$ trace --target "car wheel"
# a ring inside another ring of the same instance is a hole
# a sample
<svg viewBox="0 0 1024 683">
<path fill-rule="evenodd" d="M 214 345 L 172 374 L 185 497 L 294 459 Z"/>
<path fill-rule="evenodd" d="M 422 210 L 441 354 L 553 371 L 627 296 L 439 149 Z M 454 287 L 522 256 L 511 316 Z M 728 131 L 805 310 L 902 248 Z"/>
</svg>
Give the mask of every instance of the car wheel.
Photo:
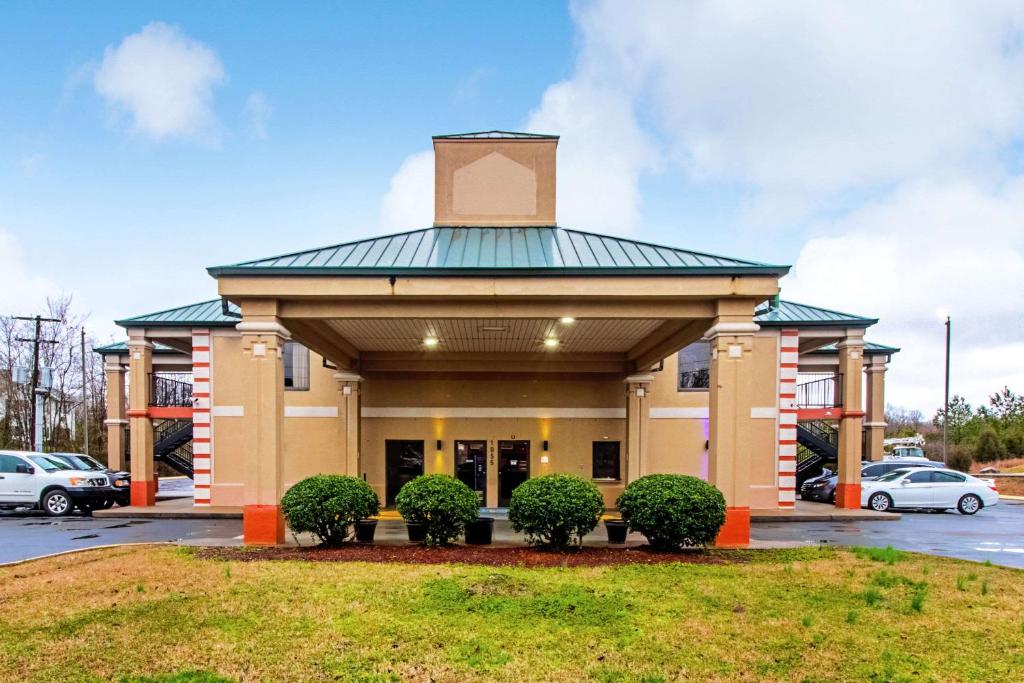
<svg viewBox="0 0 1024 683">
<path fill-rule="evenodd" d="M 966 515 L 972 515 L 979 511 L 982 507 L 982 502 L 979 497 L 973 494 L 966 494 L 959 501 L 957 507 L 960 513 Z"/>
<path fill-rule="evenodd" d="M 54 489 L 45 494 L 42 500 L 42 509 L 50 516 L 64 516 L 68 515 L 73 511 L 74 505 L 68 493 L 61 489 Z"/>
<path fill-rule="evenodd" d="M 828 497 L 827 502 L 830 504 L 834 505 L 835 503 L 835 492 L 833 489 L 833 491 Z"/>
<path fill-rule="evenodd" d="M 104 500 L 98 505 L 99 509 L 108 509 L 112 507 L 114 503 L 114 500 L 109 498 Z"/>
<path fill-rule="evenodd" d="M 888 494 L 880 492 L 871 495 L 868 501 L 868 504 L 871 509 L 878 512 L 884 512 L 889 510 L 892 506 L 892 500 Z"/>
</svg>

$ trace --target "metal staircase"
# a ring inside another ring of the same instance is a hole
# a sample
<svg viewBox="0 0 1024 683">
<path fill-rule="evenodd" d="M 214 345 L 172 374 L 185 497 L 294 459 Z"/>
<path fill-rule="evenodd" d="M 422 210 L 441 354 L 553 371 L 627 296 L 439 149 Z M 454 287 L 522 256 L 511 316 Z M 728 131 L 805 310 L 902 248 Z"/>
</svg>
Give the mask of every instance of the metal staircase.
<svg viewBox="0 0 1024 683">
<path fill-rule="evenodd" d="M 164 420 L 154 427 L 154 459 L 163 462 L 180 473 L 193 478 L 193 456 L 192 449 L 193 427 L 192 420 Z"/>
<path fill-rule="evenodd" d="M 801 451 L 802 458 L 798 456 L 796 475 L 796 482 L 798 490 L 806 480 L 821 474 L 824 464 L 838 460 L 838 430 L 833 423 L 823 420 L 799 422 L 796 429 L 798 444 L 803 447 Z"/>
</svg>

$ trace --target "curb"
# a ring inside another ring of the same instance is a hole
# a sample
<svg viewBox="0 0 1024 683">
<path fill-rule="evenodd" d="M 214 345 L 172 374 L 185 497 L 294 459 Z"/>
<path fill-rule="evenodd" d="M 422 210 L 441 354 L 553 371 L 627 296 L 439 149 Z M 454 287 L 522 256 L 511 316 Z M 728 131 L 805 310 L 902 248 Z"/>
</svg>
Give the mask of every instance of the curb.
<svg viewBox="0 0 1024 683">
<path fill-rule="evenodd" d="M 751 523 L 774 523 L 778 522 L 787 523 L 837 522 L 886 522 L 897 521 L 901 519 L 901 513 L 892 513 L 882 517 L 873 515 L 829 514 L 820 514 L 816 515 L 795 513 L 791 515 L 751 515 Z"/>
<path fill-rule="evenodd" d="M 176 541 L 143 541 L 135 543 L 123 543 L 109 544 L 72 549 L 33 557 L 6 563 L 0 563 L 0 569 L 4 568 L 15 567 L 24 564 L 40 560 L 53 558 L 96 550 L 124 547 L 154 546 L 171 545 L 177 545 Z"/>
<path fill-rule="evenodd" d="M 242 512 L 205 512 L 201 513 L 172 511 L 157 511 L 142 513 L 124 513 L 119 511 L 104 510 L 93 512 L 93 517 L 101 519 L 242 519 Z"/>
</svg>

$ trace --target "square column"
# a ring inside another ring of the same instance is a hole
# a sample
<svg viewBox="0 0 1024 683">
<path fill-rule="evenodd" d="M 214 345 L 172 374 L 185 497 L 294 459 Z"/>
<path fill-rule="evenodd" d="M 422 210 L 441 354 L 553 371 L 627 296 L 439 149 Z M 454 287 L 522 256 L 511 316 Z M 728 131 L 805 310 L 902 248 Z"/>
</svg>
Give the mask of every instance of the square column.
<svg viewBox="0 0 1024 683">
<path fill-rule="evenodd" d="M 720 546 L 749 546 L 750 534 L 750 509 L 749 505 L 750 465 L 754 426 L 751 414 L 753 382 L 753 336 L 759 328 L 753 321 L 751 304 L 749 317 L 732 315 L 727 317 L 720 315 L 705 336 L 711 343 L 711 359 L 709 401 L 709 479 L 724 495 L 727 507 L 725 522 L 715 543 Z"/>
<path fill-rule="evenodd" d="M 864 426 L 866 433 L 866 459 L 873 461 L 880 461 L 883 457 L 883 444 L 886 430 L 884 388 L 888 357 L 882 356 L 875 356 L 865 367 L 867 394 L 866 404 L 867 408 Z"/>
<path fill-rule="evenodd" d="M 626 480 L 627 484 L 649 473 L 647 452 L 649 440 L 649 397 L 650 385 L 654 378 L 649 374 L 639 374 L 626 377 L 627 391 L 627 399 Z"/>
<path fill-rule="evenodd" d="M 246 367 L 243 378 L 243 407 L 242 428 L 245 439 L 246 464 L 244 481 L 243 538 L 245 543 L 251 545 L 276 545 L 284 542 L 285 524 L 280 505 L 282 486 L 284 389 L 283 344 L 291 335 L 275 318 L 266 319 L 262 316 L 255 320 L 245 319 L 235 327 L 242 335 L 242 350 Z"/>
<path fill-rule="evenodd" d="M 155 506 L 157 486 L 154 458 L 153 427 L 152 420 L 149 415 L 152 369 L 152 344 L 141 336 L 131 336 L 128 343 L 129 353 L 129 407 L 127 413 L 130 423 L 130 445 L 131 477 L 130 500 L 133 506 Z"/>
<path fill-rule="evenodd" d="M 363 378 L 356 373 L 346 372 L 339 372 L 334 375 L 335 380 L 339 382 L 340 412 L 344 417 L 345 423 L 345 473 L 350 476 L 361 477 L 360 439 L 361 435 L 360 425 L 361 421 L 361 397 L 360 386 Z"/>
<path fill-rule="evenodd" d="M 842 377 L 842 416 L 839 421 L 838 478 L 835 494 L 835 506 L 840 508 L 857 509 L 861 508 L 861 482 L 860 475 L 862 455 L 862 424 L 864 415 L 862 390 L 863 378 L 863 351 L 864 343 L 862 330 L 850 330 L 846 338 L 838 343 L 839 360 L 839 373 Z"/>
<path fill-rule="evenodd" d="M 126 436 L 125 431 L 128 425 L 125 404 L 125 367 L 115 360 L 105 363 L 104 368 L 107 389 L 106 394 L 106 417 L 104 424 L 107 429 L 107 466 L 111 469 L 117 471 L 125 471 L 127 467 L 125 441 Z"/>
</svg>

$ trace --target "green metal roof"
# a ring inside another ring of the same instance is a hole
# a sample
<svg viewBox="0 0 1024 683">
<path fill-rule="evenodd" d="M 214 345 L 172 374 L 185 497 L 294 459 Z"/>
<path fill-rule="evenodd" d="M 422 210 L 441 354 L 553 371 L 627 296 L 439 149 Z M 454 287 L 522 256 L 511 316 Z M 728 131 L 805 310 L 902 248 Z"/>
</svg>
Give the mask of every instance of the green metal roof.
<svg viewBox="0 0 1024 683">
<path fill-rule="evenodd" d="M 877 319 L 870 318 L 818 307 L 787 301 L 780 301 L 774 308 L 771 302 L 767 302 L 758 307 L 755 312 L 755 320 L 759 325 L 768 326 L 800 325 L 805 326 L 831 326 L 838 325 L 850 327 L 865 327 L 878 323 Z"/>
<path fill-rule="evenodd" d="M 94 347 L 93 351 L 101 355 L 108 355 L 124 353 L 128 352 L 128 345 L 126 341 L 121 341 L 98 347 Z M 153 353 L 167 353 L 180 354 L 183 352 L 158 342 L 153 344 Z"/>
<path fill-rule="evenodd" d="M 900 348 L 865 341 L 864 352 L 867 355 L 886 355 L 900 352 Z M 838 348 L 836 343 L 832 343 L 814 350 L 809 353 L 822 354 L 838 354 Z"/>
<path fill-rule="evenodd" d="M 162 327 L 187 325 L 228 326 L 233 326 L 239 322 L 241 312 L 239 308 L 233 304 L 229 303 L 229 310 L 238 315 L 234 317 L 225 315 L 222 309 L 222 299 L 217 299 L 188 305 L 115 321 L 117 325 L 124 327 Z"/>
<path fill-rule="evenodd" d="M 465 139 L 541 139 L 558 140 L 559 136 L 555 135 L 495 130 L 485 131 L 439 135 L 432 136 L 432 139 L 450 140 Z"/>
<path fill-rule="evenodd" d="M 586 274 L 595 275 L 725 274 L 736 275 L 769 274 L 780 276 L 788 272 L 789 267 L 731 258 L 552 226 L 548 227 L 435 227 L 340 244 L 207 269 L 212 276 L 297 274 L 330 275 L 344 274 L 429 275 L 520 275 L 527 273 L 542 275 Z"/>
</svg>

